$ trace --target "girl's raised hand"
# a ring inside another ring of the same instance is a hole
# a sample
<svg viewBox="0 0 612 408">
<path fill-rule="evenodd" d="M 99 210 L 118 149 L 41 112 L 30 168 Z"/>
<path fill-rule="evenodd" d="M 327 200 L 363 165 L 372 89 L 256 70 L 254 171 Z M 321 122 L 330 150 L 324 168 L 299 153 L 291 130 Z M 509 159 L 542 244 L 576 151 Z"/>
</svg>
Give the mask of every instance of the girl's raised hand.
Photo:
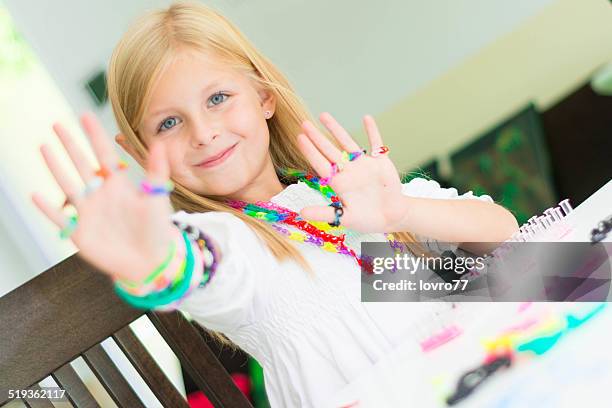
<svg viewBox="0 0 612 408">
<path fill-rule="evenodd" d="M 332 174 L 332 163 L 343 164 L 342 170 L 331 178 L 329 185 L 339 195 L 344 212 L 340 219 L 341 225 L 347 228 L 362 232 L 394 232 L 393 229 L 402 215 L 402 209 L 398 204 L 402 198 L 401 182 L 397 169 L 386 153 L 378 156 L 363 155 L 352 161 L 342 163 L 342 151 L 337 148 L 310 122 L 306 121 L 302 126 L 305 133 L 298 135 L 299 147 L 320 177 L 329 178 Z M 328 113 L 320 114 L 320 120 L 336 139 L 346 152 L 357 152 L 362 150 L 344 128 Z M 306 219 L 334 222 L 335 212 L 333 207 L 325 206 L 309 206 L 301 210 L 300 215 Z M 381 136 L 374 120 L 371 116 L 365 116 L 363 121 L 370 143 L 368 154 L 384 145 Z"/>
<path fill-rule="evenodd" d="M 137 281 L 150 273 L 166 257 L 169 244 L 175 236 L 170 218 L 172 209 L 167 195 L 147 195 L 135 186 L 123 171 L 117 171 L 120 160 L 103 129 L 93 114 L 83 114 L 81 121 L 105 178 L 101 185 L 86 195 L 82 195 L 83 189 L 66 175 L 65 169 L 46 145 L 41 146 L 41 152 L 50 171 L 69 201 L 77 209 L 78 223 L 70 237 L 79 251 L 79 255 L 102 271 L 116 278 Z M 101 180 L 95 175 L 98 169 L 94 168 L 63 126 L 56 124 L 53 128 L 63 145 L 82 180 L 87 185 Z M 169 181 L 169 169 L 163 145 L 154 143 L 151 147 L 146 167 L 147 180 L 152 183 L 159 184 Z M 51 205 L 37 193 L 33 193 L 32 199 L 36 206 L 60 229 L 66 225 L 68 217 L 62 210 Z"/>
</svg>

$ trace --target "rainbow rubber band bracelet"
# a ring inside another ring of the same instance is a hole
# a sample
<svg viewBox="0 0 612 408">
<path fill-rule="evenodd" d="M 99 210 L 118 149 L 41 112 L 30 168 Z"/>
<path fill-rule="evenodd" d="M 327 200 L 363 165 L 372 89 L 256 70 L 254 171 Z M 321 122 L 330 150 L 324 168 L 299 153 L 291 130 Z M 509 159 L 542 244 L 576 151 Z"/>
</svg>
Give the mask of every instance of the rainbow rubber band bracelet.
<svg viewBox="0 0 612 408">
<path fill-rule="evenodd" d="M 155 292 L 144 297 L 134 296 L 127 292 L 117 285 L 114 286 L 116 293 L 126 302 L 136 308 L 151 309 L 157 306 L 168 304 L 182 297 L 188 290 L 191 284 L 192 279 L 192 275 L 194 271 L 194 257 L 192 252 L 190 240 L 184 231 L 182 234 L 187 250 L 186 257 L 186 262 L 183 275 L 178 284 L 172 285 L 159 292 Z"/>
</svg>

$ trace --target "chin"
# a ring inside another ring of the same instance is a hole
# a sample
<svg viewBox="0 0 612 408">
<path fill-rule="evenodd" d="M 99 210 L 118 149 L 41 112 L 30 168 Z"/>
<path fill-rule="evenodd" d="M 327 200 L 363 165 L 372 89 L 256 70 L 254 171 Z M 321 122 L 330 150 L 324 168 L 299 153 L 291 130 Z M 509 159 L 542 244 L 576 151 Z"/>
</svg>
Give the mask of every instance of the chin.
<svg viewBox="0 0 612 408">
<path fill-rule="evenodd" d="M 242 180 L 234 180 L 230 181 L 226 179 L 218 181 L 216 181 L 212 184 L 207 184 L 204 191 L 200 193 L 204 195 L 213 196 L 221 198 L 231 196 L 245 188 L 247 184 L 246 182 L 242 182 Z"/>
</svg>

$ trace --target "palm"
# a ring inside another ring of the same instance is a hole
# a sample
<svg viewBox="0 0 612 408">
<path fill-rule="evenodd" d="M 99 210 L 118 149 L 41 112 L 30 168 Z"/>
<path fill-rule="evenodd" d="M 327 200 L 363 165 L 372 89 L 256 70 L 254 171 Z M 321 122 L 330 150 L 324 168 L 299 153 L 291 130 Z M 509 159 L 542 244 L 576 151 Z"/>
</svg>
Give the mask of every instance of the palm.
<svg viewBox="0 0 612 408">
<path fill-rule="evenodd" d="M 394 224 L 398 215 L 389 204 L 396 202 L 401 193 L 401 182 L 396 167 L 386 154 L 374 157 L 363 155 L 355 160 L 344 164 L 343 169 L 331 178 L 329 184 L 340 197 L 344 211 L 341 220 L 342 225 L 350 229 L 363 232 L 385 232 Z M 311 124 L 307 121 L 303 126 L 307 136 L 300 136 L 301 149 L 320 177 L 329 177 L 331 173 L 331 162 L 340 163 L 342 153 Z M 322 114 L 321 120 L 336 138 L 341 146 L 347 151 L 360 151 L 359 147 L 343 128 L 328 114 Z M 334 209 L 327 207 L 306 207 L 301 213 L 305 218 L 329 221 L 334 220 Z M 382 146 L 382 141 L 373 119 L 366 117 L 364 121 L 372 150 Z"/>
<path fill-rule="evenodd" d="M 42 151 L 48 166 L 58 183 L 78 213 L 78 225 L 70 237 L 79 251 L 79 255 L 96 267 L 109 274 L 128 279 L 135 279 L 158 263 L 166 251 L 166 246 L 171 239 L 171 225 L 168 220 L 172 210 L 167 196 L 150 197 L 137 189 L 123 172 L 114 172 L 94 191 L 85 196 L 80 196 L 78 189 L 66 176 L 53 154 L 43 147 Z M 119 160 L 100 127 L 93 117 L 85 117 L 83 123 L 88 134 L 94 151 L 100 164 L 110 169 L 115 167 Z M 83 152 L 78 149 L 66 131 L 61 126 L 56 126 L 55 130 L 85 183 L 91 182 L 95 177 L 95 171 L 84 158 Z M 168 170 L 164 163 L 165 159 L 158 150 L 156 157 L 151 157 L 147 173 L 149 180 L 166 179 Z M 34 202 L 57 226 L 62 227 L 65 221 L 65 215 L 59 210 L 52 208 L 43 199 L 34 195 Z"/>
</svg>

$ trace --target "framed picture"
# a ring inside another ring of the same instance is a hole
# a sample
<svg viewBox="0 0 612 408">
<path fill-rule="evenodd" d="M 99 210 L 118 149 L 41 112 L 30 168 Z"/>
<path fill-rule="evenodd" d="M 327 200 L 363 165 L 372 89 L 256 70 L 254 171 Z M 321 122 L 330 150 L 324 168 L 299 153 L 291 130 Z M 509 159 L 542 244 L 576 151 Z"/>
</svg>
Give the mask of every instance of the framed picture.
<svg viewBox="0 0 612 408">
<path fill-rule="evenodd" d="M 472 190 L 476 195 L 488 194 L 496 201 L 513 212 L 520 225 L 532 216 L 557 203 L 557 196 L 553 186 L 548 153 L 539 115 L 532 103 L 521 111 L 459 150 L 451 154 L 450 158 L 452 169 L 451 185 L 461 192 Z"/>
</svg>

